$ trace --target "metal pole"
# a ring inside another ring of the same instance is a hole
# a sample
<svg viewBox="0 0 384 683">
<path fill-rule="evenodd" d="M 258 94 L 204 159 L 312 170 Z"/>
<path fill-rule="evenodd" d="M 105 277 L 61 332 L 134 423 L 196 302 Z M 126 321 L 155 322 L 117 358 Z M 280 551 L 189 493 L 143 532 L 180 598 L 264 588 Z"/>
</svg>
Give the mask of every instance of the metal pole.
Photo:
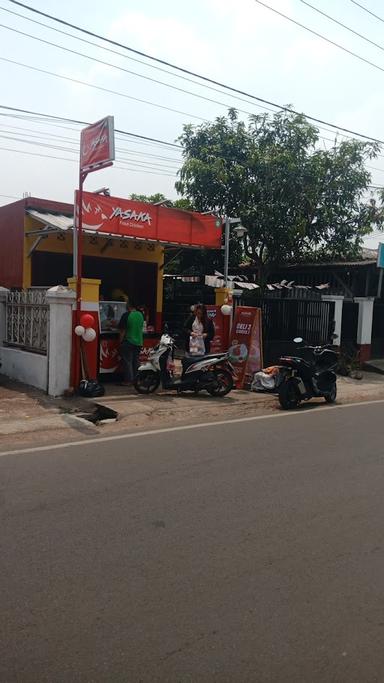
<svg viewBox="0 0 384 683">
<path fill-rule="evenodd" d="M 229 260 L 229 252 L 230 230 L 230 221 L 229 217 L 225 217 L 225 226 L 224 247 L 225 251 L 224 262 L 224 287 L 228 287 Z"/>
<path fill-rule="evenodd" d="M 78 232 L 77 234 L 78 226 L 78 220 L 77 216 L 78 214 L 77 195 L 77 191 L 75 191 L 74 198 L 74 220 L 72 240 L 73 240 L 73 277 L 77 279 L 77 248 Z"/>
<path fill-rule="evenodd" d="M 76 209 L 77 217 L 77 268 L 76 273 L 77 277 L 76 286 L 76 308 L 78 312 L 81 310 L 81 291 L 82 269 L 83 238 L 83 233 L 82 226 L 83 222 L 82 215 L 83 193 L 83 185 L 87 174 L 80 172 L 79 185 L 78 200 Z"/>
<path fill-rule="evenodd" d="M 74 251 L 73 258 L 76 269 L 74 273 L 76 276 L 76 289 L 75 320 L 77 325 L 80 324 L 81 312 L 82 271 L 83 235 L 82 226 L 83 222 L 82 217 L 83 189 L 83 185 L 87 174 L 80 171 L 79 180 L 79 189 L 77 195 L 77 202 L 75 202 L 75 229 L 76 237 L 74 241 Z M 75 336 L 73 367 L 73 386 L 77 387 L 80 380 L 80 358 L 81 356 L 80 337 Z"/>
</svg>

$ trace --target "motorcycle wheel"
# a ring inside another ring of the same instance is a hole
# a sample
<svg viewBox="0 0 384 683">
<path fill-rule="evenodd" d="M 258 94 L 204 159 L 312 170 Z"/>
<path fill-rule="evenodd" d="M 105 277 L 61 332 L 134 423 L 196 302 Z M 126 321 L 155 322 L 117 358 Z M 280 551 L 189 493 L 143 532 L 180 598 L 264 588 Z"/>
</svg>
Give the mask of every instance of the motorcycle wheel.
<svg viewBox="0 0 384 683">
<path fill-rule="evenodd" d="M 151 370 L 144 370 L 139 372 L 134 382 L 134 386 L 137 392 L 141 394 L 149 394 L 154 392 L 158 387 L 160 382 L 160 378 L 159 374 Z"/>
<path fill-rule="evenodd" d="M 280 406 L 285 410 L 289 410 L 297 408 L 300 402 L 300 400 L 296 386 L 294 382 L 288 380 L 288 381 L 283 382 L 279 390 L 279 398 Z"/>
<path fill-rule="evenodd" d="M 233 379 L 231 373 L 225 370 L 216 370 L 215 373 L 215 382 L 214 386 L 207 387 L 208 393 L 212 396 L 218 397 L 222 397 L 228 394 L 233 388 Z"/>
<path fill-rule="evenodd" d="M 336 402 L 337 394 L 337 386 L 335 382 L 331 390 L 328 394 L 324 395 L 325 401 L 328 403 L 334 403 Z"/>
</svg>

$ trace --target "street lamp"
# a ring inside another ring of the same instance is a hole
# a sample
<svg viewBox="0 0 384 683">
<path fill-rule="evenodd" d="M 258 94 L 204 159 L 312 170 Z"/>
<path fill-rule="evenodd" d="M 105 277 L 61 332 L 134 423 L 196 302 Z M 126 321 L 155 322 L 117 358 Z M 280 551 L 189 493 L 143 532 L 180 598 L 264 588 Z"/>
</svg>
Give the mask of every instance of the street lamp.
<svg viewBox="0 0 384 683">
<path fill-rule="evenodd" d="M 239 218 L 235 218 L 225 217 L 225 224 L 224 247 L 225 252 L 224 261 L 224 286 L 228 287 L 229 258 L 230 229 L 231 225 L 238 224 L 233 230 L 234 234 L 240 239 L 244 237 L 247 232 L 247 228 L 241 225 L 241 222 Z"/>
</svg>

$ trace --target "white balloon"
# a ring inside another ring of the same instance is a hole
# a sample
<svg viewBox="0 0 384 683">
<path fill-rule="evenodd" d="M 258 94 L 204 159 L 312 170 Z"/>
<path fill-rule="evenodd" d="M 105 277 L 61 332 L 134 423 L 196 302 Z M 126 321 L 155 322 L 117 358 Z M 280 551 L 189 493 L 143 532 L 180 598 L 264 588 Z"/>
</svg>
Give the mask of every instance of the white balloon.
<svg viewBox="0 0 384 683">
<path fill-rule="evenodd" d="M 96 331 L 92 328 L 87 328 L 84 332 L 82 336 L 83 340 L 87 342 L 92 342 L 96 337 Z"/>
<path fill-rule="evenodd" d="M 232 314 L 232 306 L 228 305 L 229 304 L 225 304 L 221 306 L 221 312 L 224 316 L 228 316 Z"/>
<path fill-rule="evenodd" d="M 75 334 L 78 336 L 82 336 L 85 332 L 85 328 L 81 325 L 77 325 L 74 330 Z"/>
</svg>

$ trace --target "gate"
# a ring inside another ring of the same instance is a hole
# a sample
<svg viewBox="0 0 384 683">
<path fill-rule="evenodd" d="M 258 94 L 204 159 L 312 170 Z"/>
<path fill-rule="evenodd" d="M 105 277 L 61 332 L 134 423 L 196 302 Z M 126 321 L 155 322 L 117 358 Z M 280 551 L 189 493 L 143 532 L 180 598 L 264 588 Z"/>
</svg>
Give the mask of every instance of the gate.
<svg viewBox="0 0 384 683">
<path fill-rule="evenodd" d="M 264 360 L 265 365 L 276 363 L 282 354 L 293 353 L 295 346 L 292 341 L 296 337 L 302 337 L 308 344 L 317 345 L 328 343 L 334 330 L 334 302 L 315 300 L 306 300 L 262 298 L 257 305 L 261 306 L 263 317 L 263 338 Z"/>
<path fill-rule="evenodd" d="M 6 308 L 6 330 L 5 345 L 11 346 L 28 351 L 31 351 L 45 355 L 47 354 L 48 340 L 49 307 L 46 301 L 46 289 L 36 288 L 32 288 L 24 290 L 15 290 L 8 293 Z"/>
<path fill-rule="evenodd" d="M 372 358 L 380 358 L 384 357 L 384 303 L 378 302 L 374 303 L 373 313 L 372 336 Z"/>
</svg>

